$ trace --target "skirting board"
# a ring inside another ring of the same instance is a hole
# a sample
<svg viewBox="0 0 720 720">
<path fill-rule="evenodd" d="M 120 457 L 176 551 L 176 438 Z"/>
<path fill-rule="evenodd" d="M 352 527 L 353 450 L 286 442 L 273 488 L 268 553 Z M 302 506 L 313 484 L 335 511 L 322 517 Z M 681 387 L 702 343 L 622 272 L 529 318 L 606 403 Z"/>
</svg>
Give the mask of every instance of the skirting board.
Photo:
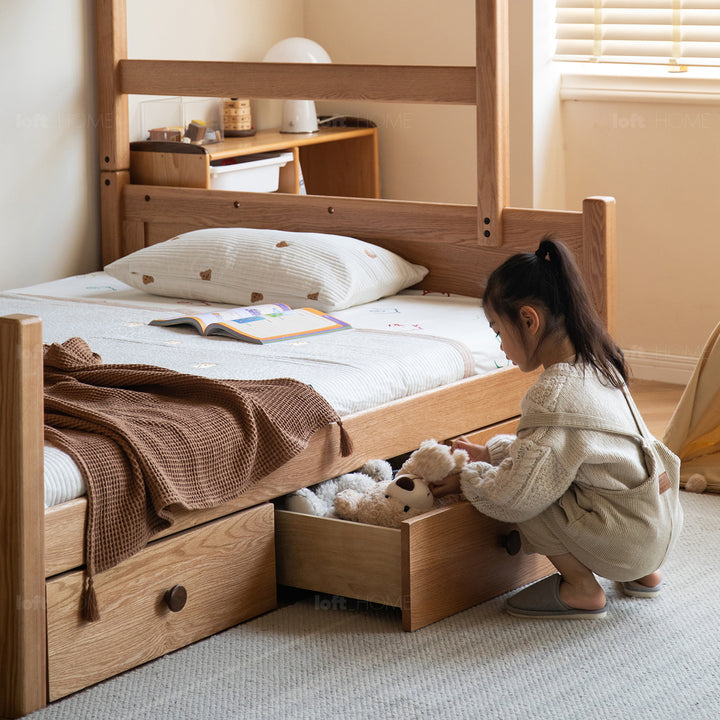
<svg viewBox="0 0 720 720">
<path fill-rule="evenodd" d="M 691 377 L 699 358 L 688 356 L 670 355 L 662 353 L 656 353 L 637 350 L 624 350 L 625 357 L 631 369 L 632 376 L 640 379 L 686 385 Z"/>
</svg>

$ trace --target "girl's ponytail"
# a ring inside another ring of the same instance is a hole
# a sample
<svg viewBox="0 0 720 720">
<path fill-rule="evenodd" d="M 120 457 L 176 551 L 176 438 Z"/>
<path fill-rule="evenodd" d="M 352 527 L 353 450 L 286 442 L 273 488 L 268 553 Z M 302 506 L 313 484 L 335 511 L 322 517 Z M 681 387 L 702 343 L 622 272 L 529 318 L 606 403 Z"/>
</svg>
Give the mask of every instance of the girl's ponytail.
<svg viewBox="0 0 720 720">
<path fill-rule="evenodd" d="M 535 253 L 521 253 L 510 258 L 492 273 L 487 284 L 483 300 L 496 312 L 505 316 L 514 323 L 518 322 L 520 308 L 524 305 L 540 304 L 548 314 L 548 335 L 563 325 L 580 361 L 589 364 L 612 385 L 619 386 L 628 378 L 627 366 L 622 352 L 608 333 L 592 304 L 574 259 L 565 246 L 549 237 L 544 237 Z"/>
</svg>

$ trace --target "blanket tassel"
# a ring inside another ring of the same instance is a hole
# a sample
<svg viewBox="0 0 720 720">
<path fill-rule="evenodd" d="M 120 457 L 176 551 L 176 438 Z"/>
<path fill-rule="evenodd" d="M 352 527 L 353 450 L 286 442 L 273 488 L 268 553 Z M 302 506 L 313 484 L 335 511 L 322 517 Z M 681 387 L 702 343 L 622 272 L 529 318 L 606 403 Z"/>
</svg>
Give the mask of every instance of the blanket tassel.
<svg viewBox="0 0 720 720">
<path fill-rule="evenodd" d="M 342 457 L 347 457 L 351 455 L 353 451 L 353 443 L 349 435 L 343 426 L 342 421 L 338 420 L 337 423 L 339 427 L 340 431 L 340 448 Z"/>
<path fill-rule="evenodd" d="M 88 577 L 83 593 L 82 600 L 82 616 L 85 621 L 96 621 L 100 619 L 99 609 L 96 594 L 92 577 Z"/>
</svg>

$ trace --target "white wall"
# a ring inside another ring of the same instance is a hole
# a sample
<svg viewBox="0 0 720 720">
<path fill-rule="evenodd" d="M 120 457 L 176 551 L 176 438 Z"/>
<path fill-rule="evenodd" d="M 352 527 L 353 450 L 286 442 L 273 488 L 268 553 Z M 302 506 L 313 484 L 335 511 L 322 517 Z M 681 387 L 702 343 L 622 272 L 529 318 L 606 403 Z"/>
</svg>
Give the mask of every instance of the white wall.
<svg viewBox="0 0 720 720">
<path fill-rule="evenodd" d="M 439 11 L 437 0 L 415 0 L 411 4 L 404 0 L 305 0 L 305 27 L 309 37 L 320 43 L 336 63 L 429 65 L 475 65 L 474 3 L 463 0 L 448 0 Z M 381 195 L 389 199 L 468 203 L 476 202 L 476 172 L 475 107 L 413 105 L 389 103 L 360 103 L 344 102 L 318 103 L 319 111 L 326 114 L 348 114 L 369 118 L 378 125 L 381 160 Z"/>
<path fill-rule="evenodd" d="M 65 0 L 61 2 L 0 0 L 0 86 L 4 92 L 0 113 L 0 135 L 2 139 L 2 172 L 0 176 L 0 246 L 3 260 L 0 264 L 0 290 L 96 269 L 100 255 L 98 239 L 99 205 L 95 127 L 91 3 L 86 0 Z"/>
<path fill-rule="evenodd" d="M 591 94 L 581 100 L 566 100 L 563 105 L 568 204 L 578 203 L 587 193 L 615 195 L 617 203 L 617 337 L 638 376 L 685 383 L 711 330 L 720 320 L 720 292 L 717 285 L 720 268 L 720 178 L 720 104 L 689 102 L 683 97 L 657 99 L 621 98 L 610 94 L 600 98 Z"/>
<path fill-rule="evenodd" d="M 532 74 L 515 77 L 529 84 L 533 100 L 532 133 L 517 130 L 524 120 L 514 113 L 514 138 L 532 145 L 514 149 L 533 157 L 531 188 L 527 177 L 522 181 L 534 207 L 577 210 L 588 195 L 615 196 L 617 204 L 616 339 L 625 352 L 636 377 L 682 383 L 688 380 L 708 335 L 720 320 L 720 299 L 716 279 L 720 265 L 719 220 L 720 168 L 720 75 L 696 70 L 685 75 L 642 69 L 647 78 L 640 81 L 623 76 L 613 66 L 593 69 L 553 62 L 553 4 L 542 0 L 520 0 L 533 5 Z M 516 32 L 527 37 L 527 12 L 513 5 Z M 564 81 L 563 100 L 559 99 L 563 73 L 582 72 L 593 76 Z M 513 165 L 511 183 L 519 168 Z M 515 54 L 513 62 L 522 62 Z"/>
<path fill-rule="evenodd" d="M 532 196 L 528 206 L 545 209 L 581 210 L 581 201 L 566 203 L 566 184 L 565 149 L 559 91 L 561 77 L 559 65 L 551 59 L 554 53 L 554 3 L 543 0 L 523 0 L 524 4 L 531 6 L 515 22 L 530 24 L 532 36 L 532 55 L 528 58 L 527 67 L 523 76 L 530 76 L 532 100 L 529 110 L 531 125 L 530 131 L 532 138 L 532 164 L 530 170 L 533 181 Z"/>
<path fill-rule="evenodd" d="M 514 0 L 509 4 L 510 138 L 510 206 L 549 209 L 565 209 L 565 167 L 559 92 L 560 76 L 558 65 L 551 60 L 554 50 L 554 4 L 543 0 Z"/>
</svg>

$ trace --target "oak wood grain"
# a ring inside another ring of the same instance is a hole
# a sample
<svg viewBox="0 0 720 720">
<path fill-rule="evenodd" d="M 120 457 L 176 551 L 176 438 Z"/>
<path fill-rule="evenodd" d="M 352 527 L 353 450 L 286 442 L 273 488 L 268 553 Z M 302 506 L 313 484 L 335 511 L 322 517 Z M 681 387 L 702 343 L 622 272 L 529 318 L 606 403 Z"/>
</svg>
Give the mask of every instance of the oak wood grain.
<svg viewBox="0 0 720 720">
<path fill-rule="evenodd" d="M 412 631 L 550 574 L 555 569 L 547 559 L 536 555 L 531 556 L 520 553 L 511 557 L 503 545 L 503 538 L 513 527 L 483 515 L 467 502 L 460 502 L 405 521 L 402 526 L 403 630 Z"/>
<path fill-rule="evenodd" d="M 503 243 L 503 210 L 506 206 L 509 194 L 509 92 L 507 0 L 476 0 L 475 18 L 478 31 L 476 42 L 476 76 L 477 98 L 476 106 L 477 158 L 477 234 L 479 245 L 498 246 Z"/>
<path fill-rule="evenodd" d="M 25 314 L 0 317 L 0 482 L 0 647 L 0 717 L 15 717 L 29 713 L 43 706 L 46 700 L 45 592 L 40 578 L 44 575 L 44 526 L 42 520 L 44 501 L 43 467 L 42 342 L 41 321 Z"/>
<path fill-rule="evenodd" d="M 401 537 L 399 529 L 363 524 L 335 518 L 324 518 L 282 510 L 277 510 L 276 517 L 277 571 L 279 584 L 394 606 L 401 605 Z"/>
<path fill-rule="evenodd" d="M 97 0 L 95 20 L 96 26 L 96 36 L 97 120 L 99 158 L 101 171 L 129 170 L 129 128 L 128 97 L 119 86 L 118 65 L 127 55 L 126 0 Z"/>
<path fill-rule="evenodd" d="M 102 617 L 96 622 L 88 622 L 81 619 L 79 600 L 85 573 L 78 571 L 58 576 L 47 582 L 49 700 L 56 699 L 275 607 L 276 598 L 273 506 L 268 503 L 152 544 L 135 556 L 97 577 L 94 582 Z M 180 612 L 171 612 L 164 601 L 165 593 L 179 583 L 187 590 L 187 603 Z"/>
<path fill-rule="evenodd" d="M 283 98 L 326 100 L 364 100 L 380 102 L 435 103 L 472 105 L 476 102 L 475 67 L 363 65 L 289 63 L 269 63 L 124 59 L 119 62 L 119 82 L 122 93 L 151 95 Z"/>
</svg>

